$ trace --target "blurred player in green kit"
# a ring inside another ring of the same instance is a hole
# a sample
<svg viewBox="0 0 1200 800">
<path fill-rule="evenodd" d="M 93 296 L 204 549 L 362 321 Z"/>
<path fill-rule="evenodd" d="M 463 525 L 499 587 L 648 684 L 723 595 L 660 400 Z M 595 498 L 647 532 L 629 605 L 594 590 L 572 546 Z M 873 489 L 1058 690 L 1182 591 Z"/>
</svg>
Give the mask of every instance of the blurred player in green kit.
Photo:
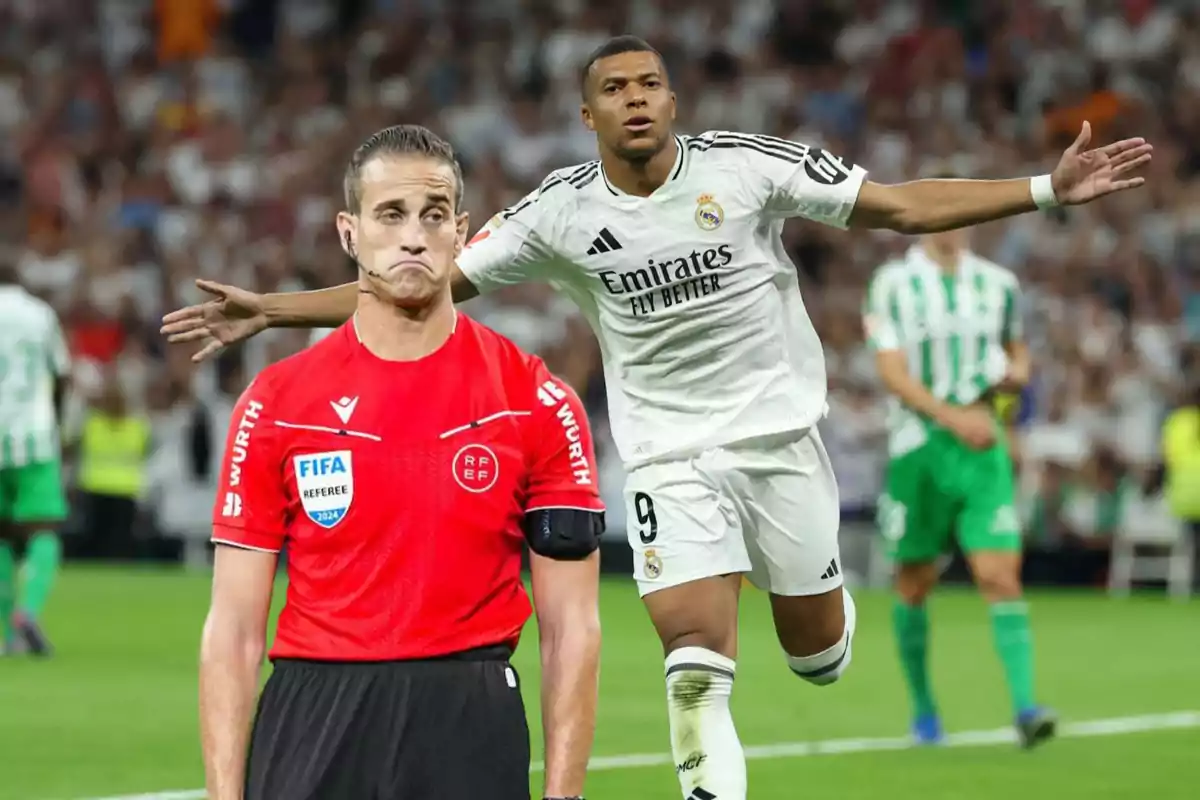
<svg viewBox="0 0 1200 800">
<path fill-rule="evenodd" d="M 50 306 L 27 292 L 18 284 L 16 269 L 0 256 L 0 638 L 0 653 L 28 652 L 37 655 L 50 655 L 50 646 L 38 622 L 59 568 L 61 548 L 56 529 L 66 517 L 67 509 L 62 482 L 59 424 L 69 367 L 68 351 L 58 319 Z M 13 546 L 24 541 L 24 562 L 18 576 Z"/>
<path fill-rule="evenodd" d="M 994 643 L 1008 682 L 1018 739 L 1027 748 L 1053 736 L 1056 722 L 1052 712 L 1036 704 L 1031 629 L 1021 583 L 1021 530 L 1015 506 L 1014 470 L 1003 426 L 994 406 L 998 394 L 1018 392 L 1029 380 L 1030 355 L 1022 339 L 1019 284 L 1013 273 L 968 251 L 962 230 L 925 236 L 901 257 L 878 268 L 869 286 L 864 317 L 865 329 L 882 381 L 891 395 L 889 414 L 889 463 L 884 494 L 879 503 L 879 523 L 897 566 L 894 629 L 914 712 L 913 735 L 922 744 L 937 744 L 944 735 L 929 679 L 927 654 L 930 625 L 925 600 L 939 579 L 938 559 L 949 551 L 954 536 L 965 554 L 977 586 L 989 606 Z"/>
</svg>

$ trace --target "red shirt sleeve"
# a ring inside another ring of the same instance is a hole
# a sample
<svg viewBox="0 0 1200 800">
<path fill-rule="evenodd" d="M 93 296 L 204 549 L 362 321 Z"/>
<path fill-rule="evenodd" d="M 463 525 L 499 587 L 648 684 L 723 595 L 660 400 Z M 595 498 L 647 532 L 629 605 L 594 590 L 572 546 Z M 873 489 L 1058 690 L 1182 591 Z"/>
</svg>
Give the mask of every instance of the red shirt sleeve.
<svg viewBox="0 0 1200 800">
<path fill-rule="evenodd" d="M 598 473 L 591 430 L 582 402 L 571 388 L 552 375 L 540 361 L 535 361 L 533 375 L 536 382 L 536 396 L 531 419 L 531 468 L 528 481 L 525 511 L 547 508 L 575 508 L 596 511 L 605 510 L 598 489 Z"/>
<path fill-rule="evenodd" d="M 285 538 L 287 501 L 283 481 L 278 429 L 268 419 L 273 403 L 269 382 L 258 378 L 243 393 L 232 413 L 221 470 L 220 482 L 213 510 L 213 542 L 268 552 L 280 552 Z"/>
</svg>

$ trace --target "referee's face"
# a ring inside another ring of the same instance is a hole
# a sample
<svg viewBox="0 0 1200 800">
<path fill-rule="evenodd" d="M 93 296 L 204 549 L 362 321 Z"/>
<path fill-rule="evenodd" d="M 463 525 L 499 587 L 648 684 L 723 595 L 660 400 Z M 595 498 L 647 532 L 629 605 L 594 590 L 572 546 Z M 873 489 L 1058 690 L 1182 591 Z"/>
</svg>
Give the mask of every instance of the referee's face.
<svg viewBox="0 0 1200 800">
<path fill-rule="evenodd" d="M 398 155 L 388 154 L 372 159 L 362 166 L 360 178 L 361 210 L 357 216 L 346 213 L 339 215 L 338 226 L 347 248 L 360 264 L 361 277 L 377 297 L 389 299 L 398 306 L 416 308 L 430 304 L 448 289 L 451 269 L 464 244 L 467 230 L 467 214 L 455 214 L 456 177 L 452 167 L 438 159 L 422 155 Z"/>
<path fill-rule="evenodd" d="M 584 122 L 597 136 L 601 147 L 628 161 L 644 161 L 662 150 L 669 140 L 675 115 L 675 95 L 669 88 L 664 67 L 655 53 L 635 51 L 613 55 L 597 60 L 590 69 L 587 102 L 580 108 Z"/>
</svg>

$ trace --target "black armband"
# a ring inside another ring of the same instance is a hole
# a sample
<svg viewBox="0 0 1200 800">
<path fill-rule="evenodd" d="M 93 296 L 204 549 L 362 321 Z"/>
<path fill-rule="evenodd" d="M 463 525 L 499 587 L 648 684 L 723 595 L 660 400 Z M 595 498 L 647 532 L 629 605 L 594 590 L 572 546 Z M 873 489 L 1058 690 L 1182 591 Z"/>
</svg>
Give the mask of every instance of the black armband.
<svg viewBox="0 0 1200 800">
<path fill-rule="evenodd" d="M 600 538 L 605 529 L 604 512 L 570 508 L 544 508 L 526 512 L 523 524 L 523 531 L 532 551 L 539 555 L 557 560 L 582 560 L 599 548 Z"/>
</svg>

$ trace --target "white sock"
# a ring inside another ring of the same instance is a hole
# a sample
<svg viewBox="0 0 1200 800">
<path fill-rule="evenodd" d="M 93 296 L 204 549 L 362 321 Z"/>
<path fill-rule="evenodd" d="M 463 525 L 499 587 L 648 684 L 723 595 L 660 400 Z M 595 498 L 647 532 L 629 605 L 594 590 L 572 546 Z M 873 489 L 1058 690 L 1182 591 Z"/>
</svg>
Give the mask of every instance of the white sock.
<svg viewBox="0 0 1200 800">
<path fill-rule="evenodd" d="M 816 654 L 802 657 L 787 655 L 787 660 L 790 667 L 798 676 L 815 685 L 824 686 L 836 682 L 850 665 L 852 653 L 852 641 L 856 623 L 856 607 L 848 590 L 843 586 L 843 597 L 845 624 L 844 635 L 836 644 Z"/>
<path fill-rule="evenodd" d="M 665 661 L 669 717 L 672 741 L 672 752 L 684 800 L 745 800 L 747 788 L 745 757 L 735 729 L 729 706 L 735 671 L 735 661 L 702 647 L 683 647 L 669 654 Z"/>
</svg>

